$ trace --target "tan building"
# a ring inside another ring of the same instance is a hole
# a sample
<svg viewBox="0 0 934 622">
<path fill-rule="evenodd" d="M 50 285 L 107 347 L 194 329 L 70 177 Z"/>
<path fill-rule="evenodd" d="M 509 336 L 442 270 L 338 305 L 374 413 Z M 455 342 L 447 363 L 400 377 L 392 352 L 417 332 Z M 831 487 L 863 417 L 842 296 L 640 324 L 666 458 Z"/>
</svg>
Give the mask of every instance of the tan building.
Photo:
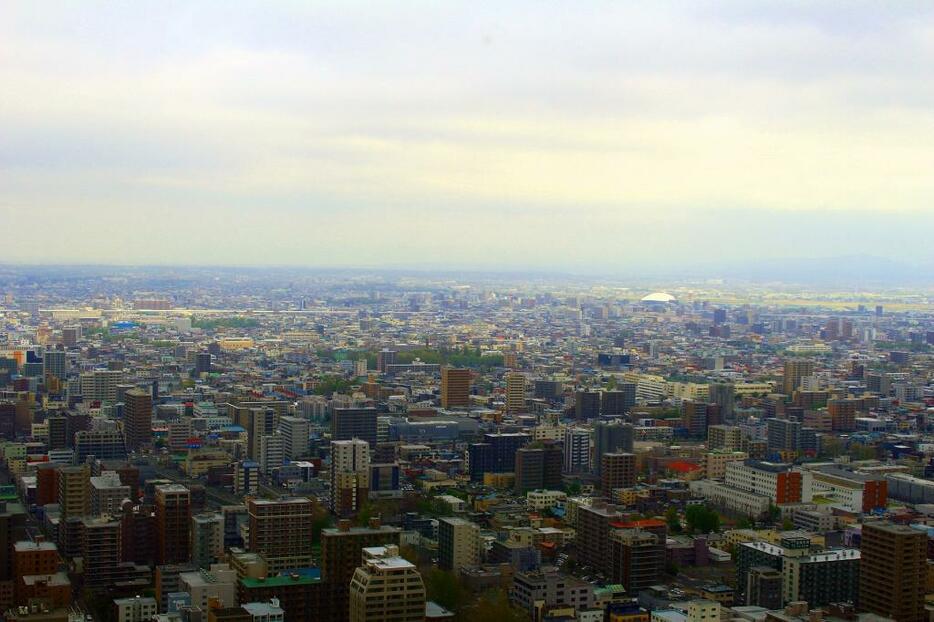
<svg viewBox="0 0 934 622">
<path fill-rule="evenodd" d="M 447 517 L 439 519 L 438 534 L 439 565 L 442 569 L 456 571 L 462 567 L 478 565 L 480 548 L 480 530 L 478 525 L 464 519 Z"/>
<path fill-rule="evenodd" d="M 274 574 L 286 569 L 312 566 L 312 533 L 313 505 L 310 499 L 302 497 L 295 497 L 277 500 L 248 499 L 249 531 L 249 551 L 261 554 L 266 561 L 268 572 Z"/>
<path fill-rule="evenodd" d="M 736 451 L 740 449 L 742 442 L 742 432 L 740 427 L 719 424 L 710 426 L 707 429 L 708 448 L 712 450 L 719 449 L 731 451 Z"/>
<path fill-rule="evenodd" d="M 814 371 L 814 365 L 813 361 L 802 359 L 792 359 L 784 361 L 783 393 L 790 396 L 801 386 L 802 379 L 813 375 Z"/>
<path fill-rule="evenodd" d="M 137 389 L 131 389 L 125 392 L 125 406 L 124 427 L 127 450 L 132 451 L 151 445 L 152 436 L 152 397 L 150 392 Z"/>
<path fill-rule="evenodd" d="M 472 383 L 472 373 L 469 369 L 449 367 L 443 367 L 441 371 L 441 402 L 442 408 L 468 408 L 470 405 L 470 387 Z"/>
<path fill-rule="evenodd" d="M 602 457 L 601 479 L 603 496 L 611 497 L 613 490 L 634 487 L 636 483 L 636 455 L 629 453 L 605 453 Z"/>
<path fill-rule="evenodd" d="M 860 609 L 903 622 L 920 622 L 928 618 L 925 609 L 925 591 L 927 534 L 907 526 L 880 521 L 864 523 L 862 527 L 859 601 Z"/>
<path fill-rule="evenodd" d="M 705 454 L 703 462 L 704 470 L 704 477 L 708 479 L 720 479 L 724 478 L 726 470 L 726 465 L 731 462 L 744 461 L 748 456 L 745 452 L 739 451 L 713 451 Z"/>
<path fill-rule="evenodd" d="M 525 411 L 526 376 L 518 372 L 510 372 L 506 374 L 506 408 L 508 413 L 517 413 Z"/>
<path fill-rule="evenodd" d="M 91 507 L 89 490 L 90 486 L 90 467 L 86 464 L 81 466 L 67 466 L 59 468 L 58 481 L 58 500 L 62 518 L 86 516 L 89 512 Z"/>
<path fill-rule="evenodd" d="M 356 570 L 350 584 L 350 622 L 421 622 L 425 616 L 426 590 L 421 577 L 413 564 L 399 556 L 399 548 L 393 545 L 363 548 L 363 565 Z"/>
</svg>

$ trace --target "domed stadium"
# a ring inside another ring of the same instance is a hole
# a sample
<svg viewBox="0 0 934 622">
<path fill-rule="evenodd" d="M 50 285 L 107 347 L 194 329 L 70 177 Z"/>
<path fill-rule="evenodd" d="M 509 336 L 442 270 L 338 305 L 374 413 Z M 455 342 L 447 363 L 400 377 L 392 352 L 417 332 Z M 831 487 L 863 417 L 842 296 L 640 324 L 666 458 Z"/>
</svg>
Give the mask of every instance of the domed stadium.
<svg viewBox="0 0 934 622">
<path fill-rule="evenodd" d="M 668 293 L 660 292 L 655 292 L 644 296 L 641 300 L 642 303 L 657 305 L 667 304 L 676 302 L 676 298 Z"/>
</svg>

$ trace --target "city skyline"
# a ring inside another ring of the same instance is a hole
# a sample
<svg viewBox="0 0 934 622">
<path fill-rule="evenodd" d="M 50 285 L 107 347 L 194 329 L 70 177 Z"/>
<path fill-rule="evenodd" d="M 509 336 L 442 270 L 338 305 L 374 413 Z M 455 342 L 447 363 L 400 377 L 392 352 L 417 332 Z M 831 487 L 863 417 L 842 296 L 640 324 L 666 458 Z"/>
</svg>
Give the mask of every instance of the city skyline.
<svg viewBox="0 0 934 622">
<path fill-rule="evenodd" d="M 419 266 L 582 271 L 710 266 L 713 272 L 744 262 L 867 255 L 929 274 L 933 262 L 924 235 L 934 228 L 934 179 L 929 174 L 932 8 L 854 3 L 534 4 L 482 7 L 462 3 L 367 6 L 361 3 L 199 3 L 122 6 L 87 3 L 49 10 L 27 3 L 10 4 L 0 27 L 0 77 L 9 96 L 0 98 L 0 210 L 5 216 L 3 263 L 58 263 L 337 266 Z M 40 236 L 20 233 L 40 222 L 49 223 Z"/>
</svg>

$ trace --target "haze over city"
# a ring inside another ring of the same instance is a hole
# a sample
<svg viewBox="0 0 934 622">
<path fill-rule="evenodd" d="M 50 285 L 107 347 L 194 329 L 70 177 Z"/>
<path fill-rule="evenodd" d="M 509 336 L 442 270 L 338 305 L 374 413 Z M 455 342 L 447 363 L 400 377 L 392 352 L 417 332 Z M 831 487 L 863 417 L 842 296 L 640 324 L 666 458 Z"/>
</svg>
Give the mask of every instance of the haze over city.
<svg viewBox="0 0 934 622">
<path fill-rule="evenodd" d="M 240 2 L 5 3 L 0 26 L 0 210 L 4 218 L 0 261 L 19 263 L 167 264 L 413 267 L 630 271 L 708 267 L 713 275 L 762 260 L 862 257 L 861 264 L 906 277 L 931 274 L 930 232 L 934 231 L 934 151 L 934 8 L 926 3 L 830 2 L 547 2 L 476 3 Z"/>
</svg>

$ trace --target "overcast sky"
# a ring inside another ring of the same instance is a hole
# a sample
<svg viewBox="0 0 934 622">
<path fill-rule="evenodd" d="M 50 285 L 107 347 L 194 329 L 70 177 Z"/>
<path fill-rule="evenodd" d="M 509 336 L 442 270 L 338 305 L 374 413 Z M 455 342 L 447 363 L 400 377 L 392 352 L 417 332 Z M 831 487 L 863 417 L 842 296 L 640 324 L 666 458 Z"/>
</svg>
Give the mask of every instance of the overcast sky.
<svg viewBox="0 0 934 622">
<path fill-rule="evenodd" d="M 927 2 L 618 2 L 254 2 L 118 2 L 7 0 L 0 13 L 0 262 L 27 262 L 348 265 L 582 268 L 864 254 L 930 265 L 934 215 L 934 4 Z"/>
</svg>

